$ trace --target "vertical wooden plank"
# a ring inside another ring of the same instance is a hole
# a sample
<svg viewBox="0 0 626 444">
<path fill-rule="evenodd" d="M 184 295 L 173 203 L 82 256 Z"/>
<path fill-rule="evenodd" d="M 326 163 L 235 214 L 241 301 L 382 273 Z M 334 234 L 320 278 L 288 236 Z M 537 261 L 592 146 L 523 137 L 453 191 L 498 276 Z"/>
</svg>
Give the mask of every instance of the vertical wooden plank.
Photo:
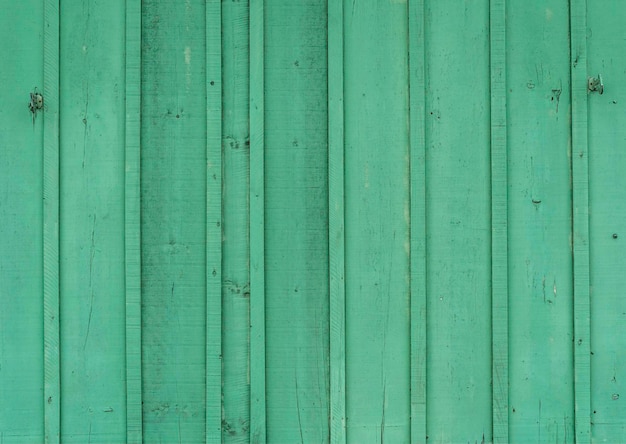
<svg viewBox="0 0 626 444">
<path fill-rule="evenodd" d="M 344 27 L 345 168 L 346 340 L 346 410 L 348 443 L 410 441 L 410 292 L 409 239 L 410 198 L 409 161 L 408 27 L 407 3 L 360 2 L 344 2 Z"/>
<path fill-rule="evenodd" d="M 428 438 L 436 442 L 488 442 L 492 441 L 491 334 L 491 223 L 490 134 L 489 1 L 465 1 L 451 9 L 449 2 L 427 1 L 426 26 L 426 186 L 428 275 L 427 280 L 427 345 L 428 351 L 427 372 Z"/>
<path fill-rule="evenodd" d="M 491 214 L 492 236 L 491 242 L 492 288 L 492 376 L 493 439 L 494 443 L 509 443 L 508 424 L 509 406 L 508 355 L 508 269 L 507 232 L 508 204 L 506 116 L 506 0 L 490 0 L 490 53 L 491 107 Z"/>
<path fill-rule="evenodd" d="M 44 121 L 43 172 L 43 303 L 44 329 L 44 413 L 45 417 L 44 432 L 46 444 L 60 443 L 60 334 L 59 311 L 59 196 L 60 192 L 59 173 L 59 0 L 46 0 L 44 8 L 44 65 L 43 69 L 44 81 L 43 93 L 46 109 Z"/>
<path fill-rule="evenodd" d="M 590 429 L 591 409 L 590 315 L 589 256 L 589 175 L 588 171 L 587 66 L 587 0 L 571 0 L 570 9 L 572 121 L 571 127 L 572 153 L 573 219 L 573 262 L 574 284 L 574 372 L 575 430 L 577 443 L 589 443 L 591 439 Z"/>
<path fill-rule="evenodd" d="M 250 340 L 250 275 L 249 210 L 250 194 L 249 173 L 250 169 L 249 106 L 249 3 L 245 1 L 223 3 L 222 26 L 223 47 L 222 142 L 223 157 L 222 216 L 223 225 L 222 266 L 222 297 L 223 415 L 222 422 L 224 443 L 249 443 L 250 411 L 250 373 L 249 362 Z"/>
<path fill-rule="evenodd" d="M 255 0 L 250 3 L 249 19 L 250 23 L 250 134 L 250 326 L 250 442 L 257 444 L 264 444 L 266 440 L 266 402 L 265 345 L 265 200 L 264 101 L 264 0 Z"/>
<path fill-rule="evenodd" d="M 327 58 L 327 1 L 309 0 L 295 2 L 288 0 L 276 0 L 265 4 L 265 132 L 266 316 L 267 442 L 329 442 L 329 384 L 328 229 Z"/>
<path fill-rule="evenodd" d="M 126 112 L 125 141 L 125 274 L 126 300 L 126 442 L 137 444 L 142 443 L 141 345 L 141 245 L 140 184 L 141 130 L 140 114 L 141 102 L 141 0 L 126 0 L 126 58 L 125 62 Z"/>
<path fill-rule="evenodd" d="M 572 209 L 571 204 L 570 101 L 570 72 L 568 48 L 569 9 L 567 4 L 558 0 L 534 0 L 523 3 L 507 2 L 506 56 L 508 173 L 509 327 L 509 442 L 571 442 L 574 436 L 573 421 L 572 264 L 571 245 Z"/>
<path fill-rule="evenodd" d="M 410 131 L 410 178 L 411 182 L 410 235 L 410 255 L 411 277 L 410 287 L 411 297 L 410 303 L 411 367 L 411 443 L 425 443 L 427 434 L 426 425 L 427 410 L 426 401 L 426 365 L 428 351 L 426 345 L 426 303 L 427 299 L 426 266 L 426 179 L 425 100 L 425 42 L 424 22 L 425 7 L 424 0 L 410 0 L 408 4 L 409 55 Z"/>
<path fill-rule="evenodd" d="M 207 58 L 206 62 L 207 132 L 207 194 L 206 257 L 207 262 L 206 277 L 207 281 L 206 342 L 206 442 L 210 444 L 222 444 L 222 438 L 222 229 L 222 58 L 222 0 L 206 0 L 206 34 Z"/>
<path fill-rule="evenodd" d="M 0 134 L 0 257 L 0 440 L 3 444 L 44 442 L 44 413 L 46 404 L 43 400 L 44 366 L 44 339 L 42 229 L 43 223 L 42 189 L 43 185 L 43 144 L 44 110 L 39 110 L 34 120 L 28 108 L 29 94 L 36 86 L 39 93 L 43 94 L 44 2 L 37 0 L 17 3 L 10 2 L 4 3 L 0 17 L 0 37 L 3 42 L 0 52 L 1 67 L 0 72 Z"/>
<path fill-rule="evenodd" d="M 344 191 L 345 189 L 344 114 L 344 21 L 343 2 L 327 1 L 328 19 L 328 95 L 329 191 L 329 270 L 330 350 L 330 443 L 335 444 L 346 444 L 346 389 L 345 296 L 345 209 Z"/>
<path fill-rule="evenodd" d="M 206 441 L 207 324 L 207 155 L 206 0 L 168 2 L 142 0 L 142 148 L 141 152 L 142 318 L 143 433 L 145 442 L 174 442 L 193 443 Z"/>
<path fill-rule="evenodd" d="M 126 118 L 125 97 L 125 0 L 116 0 L 105 4 L 89 0 L 77 6 L 67 2 L 60 3 L 60 116 L 60 211 L 61 375 L 61 429 L 63 442 L 113 442 L 127 439 L 126 419 L 125 348 L 126 343 L 125 296 L 125 133 Z"/>
<path fill-rule="evenodd" d="M 626 234 L 626 153 L 624 146 L 626 139 L 626 114 L 623 109 L 626 102 L 626 65 L 618 49 L 626 39 L 626 29 L 623 25 L 623 18 L 626 13 L 626 3 L 620 0 L 603 1 L 601 8 L 591 7 L 587 12 L 587 73 L 591 76 L 601 75 L 606 89 L 601 96 L 596 92 L 588 94 L 589 210 L 590 286 L 591 312 L 591 441 L 596 442 L 621 442 L 626 436 L 626 356 L 626 299 L 623 292 L 626 287 L 626 257 L 624 245 Z"/>
</svg>

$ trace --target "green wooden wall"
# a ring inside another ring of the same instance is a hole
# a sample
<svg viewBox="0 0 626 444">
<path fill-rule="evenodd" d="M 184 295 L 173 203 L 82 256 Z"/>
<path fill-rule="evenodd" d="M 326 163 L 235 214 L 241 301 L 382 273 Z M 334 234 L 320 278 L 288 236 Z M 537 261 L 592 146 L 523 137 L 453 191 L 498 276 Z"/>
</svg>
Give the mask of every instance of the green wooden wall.
<svg viewBox="0 0 626 444">
<path fill-rule="evenodd" d="M 626 196 L 626 61 L 623 56 L 625 2 L 606 0 L 601 7 L 585 0 L 461 0 L 324 1 L 320 0 L 160 0 L 3 1 L 0 17 L 0 437 L 0 443 L 323 443 L 626 442 Z M 602 75 L 605 93 L 588 92 L 588 77 Z M 32 92 L 43 94 L 44 108 L 31 114 L 28 103 Z"/>
</svg>

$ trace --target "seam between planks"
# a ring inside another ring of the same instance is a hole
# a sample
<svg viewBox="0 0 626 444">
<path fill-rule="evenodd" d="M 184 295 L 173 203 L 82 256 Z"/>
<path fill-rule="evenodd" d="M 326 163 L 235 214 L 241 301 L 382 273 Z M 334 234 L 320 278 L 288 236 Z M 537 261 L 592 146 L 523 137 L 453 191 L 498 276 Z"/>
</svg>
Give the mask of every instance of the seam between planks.
<svg viewBox="0 0 626 444">
<path fill-rule="evenodd" d="M 255 444 L 264 444 L 266 440 L 266 388 L 265 365 L 265 267 L 264 227 L 264 68 L 264 0 L 252 0 L 250 5 L 250 169 L 250 334 L 250 441 Z"/>
<path fill-rule="evenodd" d="M 46 443 L 59 443 L 61 431 L 60 422 L 60 334 L 59 311 L 59 208 L 60 198 L 59 165 L 59 0 L 46 0 L 44 10 L 44 98 L 45 102 L 43 150 L 43 291 L 44 339 L 44 430 Z"/>
<path fill-rule="evenodd" d="M 426 296 L 427 292 L 426 281 L 426 228 L 425 125 L 425 85 L 424 0 L 412 0 L 408 2 L 409 55 L 409 95 L 410 167 L 410 271 L 411 275 L 410 288 L 411 375 L 410 379 L 411 401 L 411 443 L 426 442 L 427 411 L 426 406 L 426 358 L 427 354 L 426 335 Z"/>
<path fill-rule="evenodd" d="M 329 158 L 329 238 L 330 352 L 330 443 L 335 444 L 345 444 L 347 436 L 346 425 L 346 379 L 345 296 L 345 229 L 344 174 L 344 110 L 343 95 L 344 91 L 343 18 L 343 2 L 328 1 L 328 88 L 329 102 L 328 106 Z"/>
<path fill-rule="evenodd" d="M 574 298 L 574 375 L 575 427 L 576 443 L 587 443 L 591 442 L 590 345 L 589 235 L 588 182 L 589 184 L 588 165 L 587 88 L 586 23 L 587 0 L 572 0 L 570 4 L 571 68 L 572 124 L 572 157 L 573 220 L 573 268 Z"/>
<path fill-rule="evenodd" d="M 141 128 L 140 122 L 141 90 L 141 0 L 127 0 L 126 5 L 126 91 L 125 172 L 125 276 L 126 298 L 126 377 L 127 443 L 142 443 L 142 436 L 141 323 L 141 255 L 140 210 L 140 150 Z"/>
<path fill-rule="evenodd" d="M 221 428 L 222 412 L 222 310 L 221 286 L 222 276 L 222 100 L 222 73 L 221 0 L 208 0 L 206 6 L 207 86 L 207 217 L 206 284 L 207 288 L 206 339 L 206 443 L 218 444 L 222 442 Z"/>
<path fill-rule="evenodd" d="M 509 439 L 509 423 L 508 416 L 509 396 L 508 387 L 509 383 L 508 348 L 508 248 L 507 244 L 508 232 L 507 222 L 508 216 L 507 190 L 508 186 L 507 171 L 506 86 L 506 0 L 490 0 L 490 44 L 491 110 L 491 184 L 492 250 L 492 379 L 493 439 L 494 443 L 507 443 Z"/>
</svg>

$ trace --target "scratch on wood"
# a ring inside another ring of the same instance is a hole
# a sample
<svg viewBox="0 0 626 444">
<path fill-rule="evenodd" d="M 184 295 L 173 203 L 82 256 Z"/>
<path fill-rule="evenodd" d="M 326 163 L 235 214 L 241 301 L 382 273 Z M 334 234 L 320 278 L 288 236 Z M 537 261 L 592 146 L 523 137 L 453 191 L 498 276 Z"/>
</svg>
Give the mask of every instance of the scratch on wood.
<svg viewBox="0 0 626 444">
<path fill-rule="evenodd" d="M 301 441 L 302 444 L 304 444 L 303 433 L 302 429 L 301 416 L 300 408 L 299 391 L 298 384 L 297 369 L 294 371 L 295 383 L 296 401 L 297 411 L 299 430 Z"/>
<path fill-rule="evenodd" d="M 94 212 L 93 222 L 91 236 L 90 259 L 89 281 L 90 293 L 90 304 L 88 320 L 86 336 L 84 341 L 83 350 L 85 350 L 88 339 L 90 332 L 90 327 L 92 319 L 93 312 L 94 298 L 94 291 L 92 283 L 93 267 L 94 260 L 95 254 L 95 238 L 96 220 L 97 216 Z"/>
</svg>

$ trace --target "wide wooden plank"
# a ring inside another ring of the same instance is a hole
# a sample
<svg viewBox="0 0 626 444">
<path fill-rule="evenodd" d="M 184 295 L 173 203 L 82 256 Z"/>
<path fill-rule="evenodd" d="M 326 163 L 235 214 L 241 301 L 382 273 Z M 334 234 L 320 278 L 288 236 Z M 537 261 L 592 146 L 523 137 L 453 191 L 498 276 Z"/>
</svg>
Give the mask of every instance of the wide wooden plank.
<svg viewBox="0 0 626 444">
<path fill-rule="evenodd" d="M 36 86 L 39 93 L 43 93 L 43 49 L 44 3 L 40 1 L 29 1 L 19 3 L 5 2 L 0 19 L 0 36 L 4 43 L 0 49 L 2 64 L 0 71 L 0 103 L 0 167 L 0 443 L 27 443 L 44 441 L 44 415 L 43 386 L 44 365 L 43 346 L 43 274 L 42 237 L 43 215 L 42 197 L 43 191 L 43 141 L 44 111 L 38 111 L 34 121 L 28 108 L 29 96 Z M 49 123 L 55 122 L 53 115 Z"/>
<path fill-rule="evenodd" d="M 572 442 L 574 425 L 572 322 L 573 304 L 571 234 L 572 219 L 570 162 L 570 74 L 568 48 L 568 5 L 558 1 L 531 1 L 524 4 L 507 2 L 507 78 L 509 186 L 508 196 L 509 246 L 510 381 L 510 442 Z"/>
<path fill-rule="evenodd" d="M 426 155 L 427 311 L 427 432 L 429 442 L 488 442 L 492 440 L 491 335 L 491 260 L 490 99 L 489 2 L 450 2 L 428 1 L 426 8 Z"/>
<path fill-rule="evenodd" d="M 63 442 L 114 442 L 126 439 L 125 324 L 125 148 L 125 1 L 119 0 L 105 4 L 89 0 L 79 8 L 69 3 L 61 3 L 60 78 L 60 216 L 61 370 L 61 438 Z"/>
<path fill-rule="evenodd" d="M 206 216 L 206 172 L 206 48 L 205 44 L 206 12 L 204 1 L 168 2 L 146 0 L 142 2 L 142 148 L 141 152 L 142 308 L 143 437 L 145 442 L 204 442 L 206 430 Z"/>
<path fill-rule="evenodd" d="M 589 206 L 589 228 L 591 308 L 591 439 L 595 442 L 622 442 L 626 436 L 626 340 L 626 299 L 623 292 L 626 287 L 626 258 L 624 242 L 626 238 L 626 164 L 626 117 L 622 108 L 626 102 L 626 68 L 623 58 L 619 56 L 623 43 L 626 39 L 626 31 L 622 23 L 626 8 L 626 4 L 618 0 L 603 2 L 601 8 L 587 8 L 587 40 L 588 48 L 587 71 L 589 76 L 601 75 L 605 86 L 604 94 L 590 93 L 588 97 Z"/>
<path fill-rule="evenodd" d="M 410 434 L 410 362 L 409 291 L 410 269 L 409 223 L 410 211 L 408 107 L 408 20 L 406 3 L 356 2 L 344 3 L 345 194 L 346 336 L 346 403 L 347 439 L 349 443 L 408 442 Z"/>
<path fill-rule="evenodd" d="M 266 4 L 265 59 L 265 87 L 266 265 L 267 439 L 270 443 L 304 442 L 319 443 L 329 441 L 329 308 L 328 275 L 328 178 L 327 111 L 326 2 L 317 0 L 296 1 L 270 1 Z"/>
</svg>

